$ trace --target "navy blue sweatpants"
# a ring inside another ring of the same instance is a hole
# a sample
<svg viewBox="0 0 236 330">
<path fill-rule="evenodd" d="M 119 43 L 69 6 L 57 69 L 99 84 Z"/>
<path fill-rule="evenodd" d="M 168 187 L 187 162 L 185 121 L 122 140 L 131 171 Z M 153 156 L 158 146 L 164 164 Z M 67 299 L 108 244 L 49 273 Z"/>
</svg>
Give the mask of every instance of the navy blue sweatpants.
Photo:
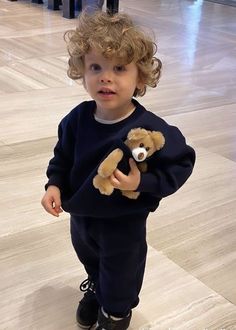
<svg viewBox="0 0 236 330">
<path fill-rule="evenodd" d="M 79 259 L 84 266 L 87 273 L 96 284 L 96 293 L 98 301 L 107 313 L 119 317 L 123 317 L 127 315 L 131 309 L 138 305 L 139 300 L 138 296 L 142 285 L 146 259 L 147 250 L 146 235 L 146 220 L 149 213 L 141 213 L 124 217 L 104 219 L 100 218 L 80 217 L 71 216 L 71 235 L 73 245 Z"/>
</svg>

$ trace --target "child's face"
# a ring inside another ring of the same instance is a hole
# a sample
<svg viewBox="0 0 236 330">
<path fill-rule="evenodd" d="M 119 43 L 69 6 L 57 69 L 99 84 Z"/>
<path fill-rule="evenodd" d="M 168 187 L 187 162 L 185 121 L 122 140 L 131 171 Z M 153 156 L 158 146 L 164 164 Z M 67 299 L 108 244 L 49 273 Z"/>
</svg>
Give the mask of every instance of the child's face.
<svg viewBox="0 0 236 330">
<path fill-rule="evenodd" d="M 87 54 L 85 56 L 85 61 L 84 84 L 86 89 L 92 98 L 96 101 L 97 109 L 97 113 L 104 114 L 113 114 L 114 118 L 118 115 L 124 115 L 129 112 L 133 107 L 131 100 L 133 96 L 135 89 L 143 87 L 138 78 L 138 70 L 136 64 L 132 62 L 126 65 L 121 65 L 116 58 L 107 59 L 102 54 L 95 51 L 96 50 L 92 50 Z"/>
</svg>

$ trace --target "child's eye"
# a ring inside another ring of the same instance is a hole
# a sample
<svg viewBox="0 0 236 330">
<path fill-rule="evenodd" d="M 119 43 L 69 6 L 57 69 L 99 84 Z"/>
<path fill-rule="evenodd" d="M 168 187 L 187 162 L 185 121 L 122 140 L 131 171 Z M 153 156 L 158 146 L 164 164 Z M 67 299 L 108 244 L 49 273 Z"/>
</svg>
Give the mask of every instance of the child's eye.
<svg viewBox="0 0 236 330">
<path fill-rule="evenodd" d="M 101 70 L 101 66 L 98 64 L 91 64 L 89 68 L 91 69 L 89 70 L 96 72 Z"/>
<path fill-rule="evenodd" d="M 121 72 L 126 71 L 126 69 L 124 65 L 118 65 L 114 67 L 114 70 L 117 72 Z"/>
</svg>

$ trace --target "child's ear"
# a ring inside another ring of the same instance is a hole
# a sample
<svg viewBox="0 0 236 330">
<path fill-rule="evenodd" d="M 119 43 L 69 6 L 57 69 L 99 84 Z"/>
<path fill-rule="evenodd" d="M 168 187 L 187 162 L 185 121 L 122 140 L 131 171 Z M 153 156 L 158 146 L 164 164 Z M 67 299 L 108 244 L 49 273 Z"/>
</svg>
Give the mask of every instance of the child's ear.
<svg viewBox="0 0 236 330">
<path fill-rule="evenodd" d="M 145 92 L 146 88 L 145 84 L 142 80 L 141 77 L 138 77 L 137 83 L 136 86 L 136 91 L 137 95 L 143 95 Z"/>
<path fill-rule="evenodd" d="M 141 78 L 138 78 L 137 84 L 136 87 L 138 90 L 143 90 L 143 89 L 145 85 L 142 81 Z"/>
</svg>

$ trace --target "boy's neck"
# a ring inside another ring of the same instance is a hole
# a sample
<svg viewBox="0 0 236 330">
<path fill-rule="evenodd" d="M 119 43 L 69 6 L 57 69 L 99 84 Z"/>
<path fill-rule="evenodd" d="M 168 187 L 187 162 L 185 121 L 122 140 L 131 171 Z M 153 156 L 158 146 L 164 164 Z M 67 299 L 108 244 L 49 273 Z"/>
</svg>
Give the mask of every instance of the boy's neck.
<svg viewBox="0 0 236 330">
<path fill-rule="evenodd" d="M 106 124 L 114 124 L 119 122 L 129 117 L 134 111 L 136 107 L 134 107 L 130 112 L 123 116 L 116 119 L 104 119 L 97 116 L 95 112 L 94 116 L 95 120 L 101 123 Z"/>
<path fill-rule="evenodd" d="M 96 118 L 103 120 L 112 121 L 118 121 L 129 116 L 135 109 L 136 108 L 134 104 L 132 103 L 124 109 L 121 109 L 114 112 L 110 110 L 107 111 L 102 109 L 96 108 L 95 113 Z"/>
</svg>

